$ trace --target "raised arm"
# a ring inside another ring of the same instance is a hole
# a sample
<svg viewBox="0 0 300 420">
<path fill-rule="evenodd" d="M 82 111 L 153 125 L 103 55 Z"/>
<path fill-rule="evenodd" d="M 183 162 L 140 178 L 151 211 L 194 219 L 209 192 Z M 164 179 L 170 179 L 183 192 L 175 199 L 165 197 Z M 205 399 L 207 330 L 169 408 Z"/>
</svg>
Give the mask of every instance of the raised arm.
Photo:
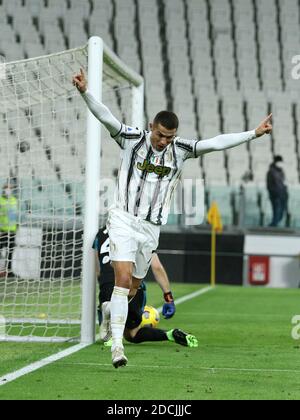
<svg viewBox="0 0 300 420">
<path fill-rule="evenodd" d="M 113 138 L 120 132 L 122 125 L 113 115 L 107 107 L 100 102 L 98 102 L 88 90 L 87 81 L 83 69 L 81 69 L 79 74 L 75 75 L 73 78 L 73 83 L 81 94 L 87 105 L 89 109 L 93 114 L 107 129 L 110 133 Z"/>
<path fill-rule="evenodd" d="M 270 134 L 272 131 L 272 126 L 271 122 L 272 114 L 270 114 L 258 127 L 257 129 L 252 131 L 234 134 L 221 135 L 211 139 L 207 140 L 199 141 L 196 146 L 196 153 L 197 157 L 198 157 L 204 154 L 216 151 L 220 151 L 232 148 L 262 136 L 266 134 Z"/>
</svg>

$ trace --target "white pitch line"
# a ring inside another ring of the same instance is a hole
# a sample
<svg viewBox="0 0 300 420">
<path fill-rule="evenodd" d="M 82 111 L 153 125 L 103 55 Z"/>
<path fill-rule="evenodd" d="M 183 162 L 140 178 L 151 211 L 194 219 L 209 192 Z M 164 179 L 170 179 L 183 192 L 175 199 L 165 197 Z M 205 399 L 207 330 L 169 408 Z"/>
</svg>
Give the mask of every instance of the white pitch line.
<svg viewBox="0 0 300 420">
<path fill-rule="evenodd" d="M 0 387 L 15 380 L 26 375 L 38 370 L 48 365 L 58 361 L 75 353 L 89 346 L 88 344 L 79 344 L 68 349 L 34 363 L 14 372 L 5 375 L 0 378 Z M 193 299 L 215 289 L 211 287 L 207 287 L 191 294 L 182 297 L 175 301 L 176 305 L 178 305 L 187 301 Z M 162 307 L 158 309 L 161 313 Z"/>
<path fill-rule="evenodd" d="M 223 367 L 216 368 L 204 367 L 200 366 L 196 368 L 199 370 L 212 372 L 212 373 L 221 371 L 226 372 L 226 371 L 231 372 L 257 373 L 287 373 L 300 374 L 300 370 L 284 369 L 271 369 L 237 368 L 229 368 Z M 143 368 L 154 369 L 173 369 L 177 370 L 196 369 L 192 366 L 173 366 L 161 365 L 163 366 L 155 365 L 148 366 L 146 365 L 141 365 L 143 366 L 128 364 L 127 367 L 136 369 L 138 368 L 145 369 Z M 61 365 L 68 366 L 80 366 L 103 367 L 110 367 L 111 364 L 87 363 L 89 362 L 83 363 L 78 362 L 74 363 L 70 363 L 66 362 Z"/>
</svg>

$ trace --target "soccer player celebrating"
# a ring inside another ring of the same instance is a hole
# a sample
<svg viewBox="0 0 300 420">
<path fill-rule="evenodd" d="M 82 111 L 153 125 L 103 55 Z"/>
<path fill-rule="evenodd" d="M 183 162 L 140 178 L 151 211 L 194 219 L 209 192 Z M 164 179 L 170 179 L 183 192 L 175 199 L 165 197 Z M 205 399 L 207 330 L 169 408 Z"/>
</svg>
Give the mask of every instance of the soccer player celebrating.
<svg viewBox="0 0 300 420">
<path fill-rule="evenodd" d="M 129 304 L 129 309 L 124 334 L 125 339 L 132 343 L 137 344 L 145 342 L 153 342 L 170 341 L 188 347 L 198 347 L 198 342 L 195 336 L 186 333 L 179 329 L 175 329 L 166 331 L 156 328 L 141 326 L 142 316 L 146 302 L 146 290 L 145 283 L 142 282 L 136 294 Z M 93 246 L 96 256 L 97 272 L 100 290 L 99 299 L 99 311 L 98 309 L 100 328 L 100 339 L 110 345 L 111 332 L 110 323 L 110 302 L 114 287 L 114 271 L 110 264 L 109 251 L 109 239 L 107 229 L 100 229 L 95 239 Z M 151 267 L 157 282 L 160 286 L 164 293 L 165 302 L 162 313 L 165 318 L 169 319 L 173 317 L 175 313 L 175 303 L 171 292 L 166 291 L 171 289 L 167 274 L 156 253 L 154 253 L 152 258 Z"/>
<path fill-rule="evenodd" d="M 153 251 L 157 250 L 160 233 L 160 226 L 167 223 L 172 195 L 181 176 L 183 165 L 186 160 L 199 157 L 207 153 L 229 149 L 253 140 L 266 134 L 270 134 L 272 130 L 271 120 L 272 114 L 262 121 L 256 130 L 237 134 L 222 135 L 212 139 L 200 141 L 182 139 L 177 134 L 179 123 L 177 116 L 173 112 L 163 111 L 158 113 L 150 127 L 150 132 L 137 128 L 128 127 L 117 120 L 105 105 L 99 102 L 89 93 L 86 78 L 83 69 L 73 77 L 73 83 L 78 89 L 90 110 L 94 115 L 108 130 L 121 149 L 121 163 L 115 204 L 110 210 L 107 226 L 110 239 L 110 258 L 112 262 L 115 274 L 115 286 L 111 301 L 111 323 L 113 343 L 112 350 L 112 362 L 115 367 L 125 366 L 128 361 L 124 353 L 123 336 L 128 310 L 128 296 L 132 298 L 138 289 L 142 279 L 146 276 L 151 263 Z"/>
</svg>

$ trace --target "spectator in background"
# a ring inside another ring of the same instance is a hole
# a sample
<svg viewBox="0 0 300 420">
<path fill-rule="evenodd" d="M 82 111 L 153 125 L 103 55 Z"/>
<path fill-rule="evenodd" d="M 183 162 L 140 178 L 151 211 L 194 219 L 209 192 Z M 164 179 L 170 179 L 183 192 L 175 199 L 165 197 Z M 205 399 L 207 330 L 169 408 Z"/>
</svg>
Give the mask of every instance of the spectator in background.
<svg viewBox="0 0 300 420">
<path fill-rule="evenodd" d="M 12 269 L 12 258 L 15 244 L 15 240 L 17 229 L 17 224 L 18 202 L 17 198 L 13 195 L 13 191 L 10 184 L 5 184 L 3 187 L 2 193 L 0 197 L 0 251 L 1 255 L 5 258 L 6 262 L 5 270 L 8 277 L 13 277 Z"/>
<path fill-rule="evenodd" d="M 267 186 L 273 210 L 273 220 L 269 227 L 277 227 L 282 220 L 287 210 L 288 200 L 288 189 L 285 182 L 284 163 L 282 156 L 275 156 L 273 163 L 270 166 L 267 176 Z"/>
</svg>

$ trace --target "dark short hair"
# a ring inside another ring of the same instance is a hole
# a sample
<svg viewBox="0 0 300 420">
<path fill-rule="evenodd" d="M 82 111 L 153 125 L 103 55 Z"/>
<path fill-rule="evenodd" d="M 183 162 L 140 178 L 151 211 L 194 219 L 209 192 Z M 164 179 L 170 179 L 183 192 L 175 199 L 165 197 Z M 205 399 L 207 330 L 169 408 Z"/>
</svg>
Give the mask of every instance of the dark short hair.
<svg viewBox="0 0 300 420">
<path fill-rule="evenodd" d="M 153 124 L 157 125 L 159 124 L 163 126 L 165 128 L 169 130 L 178 129 L 179 125 L 179 121 L 177 116 L 175 113 L 168 111 L 162 111 L 158 113 L 154 119 Z"/>
<path fill-rule="evenodd" d="M 275 163 L 282 162 L 283 162 L 283 157 L 279 155 L 278 155 L 274 157 L 274 161 Z"/>
</svg>

